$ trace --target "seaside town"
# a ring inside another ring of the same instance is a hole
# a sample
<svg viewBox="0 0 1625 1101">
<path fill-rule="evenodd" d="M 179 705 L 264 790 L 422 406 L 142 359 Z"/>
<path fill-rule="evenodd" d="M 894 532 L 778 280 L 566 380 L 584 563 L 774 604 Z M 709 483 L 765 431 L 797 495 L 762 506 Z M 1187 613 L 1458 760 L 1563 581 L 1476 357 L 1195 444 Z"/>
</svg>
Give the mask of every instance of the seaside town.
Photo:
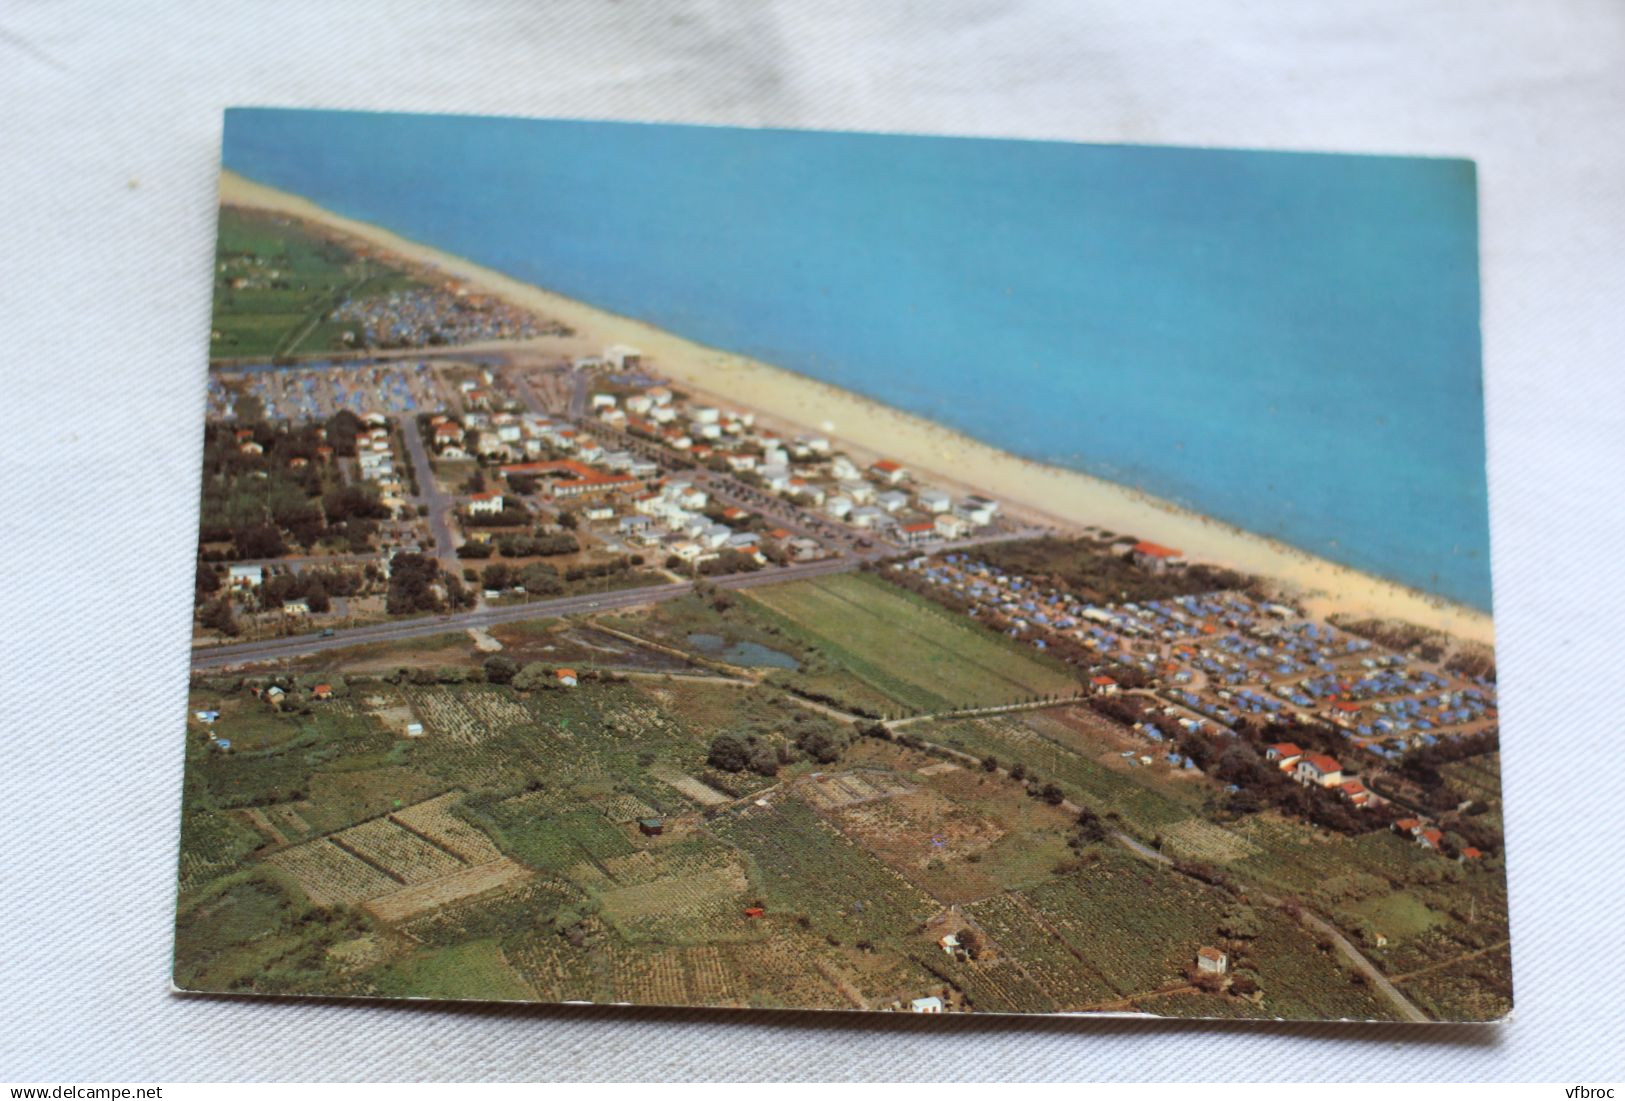
<svg viewBox="0 0 1625 1101">
<path fill-rule="evenodd" d="M 1062 519 L 976 489 L 974 472 L 915 469 L 870 441 L 785 421 L 692 385 L 615 335 L 514 305 L 466 279 L 273 209 L 224 208 L 205 434 L 176 960 L 179 987 L 247 992 L 947 1012 L 1128 1012 L 1224 1018 L 1491 1020 L 1510 1009 L 1494 655 L 1488 646 L 1395 621 L 1315 613 L 1292 587 L 1129 533 Z"/>
</svg>

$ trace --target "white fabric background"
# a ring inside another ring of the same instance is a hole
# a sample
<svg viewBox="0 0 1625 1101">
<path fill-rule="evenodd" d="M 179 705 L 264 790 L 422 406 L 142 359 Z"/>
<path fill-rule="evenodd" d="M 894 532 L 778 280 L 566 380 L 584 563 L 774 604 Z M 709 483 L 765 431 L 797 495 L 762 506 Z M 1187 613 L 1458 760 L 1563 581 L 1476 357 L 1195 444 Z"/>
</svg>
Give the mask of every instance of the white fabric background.
<svg viewBox="0 0 1625 1101">
<path fill-rule="evenodd" d="M 1611 0 L 1295 0 L 734 4 L 625 0 L 551 4 L 60 4 L 14 0 L 0 6 L 0 459 L 0 727 L 5 734 L 0 962 L 0 1079 L 662 1077 L 1544 1078 L 1570 1081 L 1623 1076 L 1620 699 L 1622 394 L 1618 379 L 1625 228 L 1625 8 Z M 167 988 L 184 691 L 220 110 L 230 104 L 349 107 L 940 132 L 997 136 L 1474 156 L 1481 172 L 1488 403 L 1518 1018 L 1506 1027 L 1245 1026 L 298 1003 L 173 997 Z"/>
</svg>

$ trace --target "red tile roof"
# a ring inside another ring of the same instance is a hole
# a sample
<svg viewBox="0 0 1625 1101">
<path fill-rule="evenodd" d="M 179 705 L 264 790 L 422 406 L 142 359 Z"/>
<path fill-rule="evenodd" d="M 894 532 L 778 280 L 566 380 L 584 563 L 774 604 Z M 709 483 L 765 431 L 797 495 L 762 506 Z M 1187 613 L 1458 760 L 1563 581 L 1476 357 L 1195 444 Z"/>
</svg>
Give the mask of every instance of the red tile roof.
<svg viewBox="0 0 1625 1101">
<path fill-rule="evenodd" d="M 876 470 L 886 473 L 893 473 L 902 469 L 901 465 L 891 460 L 878 460 L 872 463 L 870 469 Z"/>
<path fill-rule="evenodd" d="M 1141 541 L 1134 546 L 1133 550 L 1140 554 L 1160 558 L 1178 557 L 1182 554 L 1179 550 L 1148 541 Z"/>
<path fill-rule="evenodd" d="M 1302 755 L 1301 748 L 1292 743 L 1277 743 L 1267 747 L 1267 751 L 1274 751 L 1279 757 L 1298 757 Z"/>
<path fill-rule="evenodd" d="M 1341 766 L 1334 758 L 1321 754 L 1307 754 L 1300 763 L 1307 763 L 1324 774 L 1328 774 L 1341 771 Z"/>
</svg>

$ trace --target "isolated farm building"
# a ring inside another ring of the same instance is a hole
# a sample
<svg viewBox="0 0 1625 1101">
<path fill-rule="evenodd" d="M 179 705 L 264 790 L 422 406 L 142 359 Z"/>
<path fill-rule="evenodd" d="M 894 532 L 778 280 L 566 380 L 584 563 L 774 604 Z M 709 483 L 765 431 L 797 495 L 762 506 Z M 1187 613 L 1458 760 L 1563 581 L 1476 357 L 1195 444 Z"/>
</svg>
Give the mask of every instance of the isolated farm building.
<svg viewBox="0 0 1625 1101">
<path fill-rule="evenodd" d="M 911 1010 L 916 1013 L 942 1013 L 944 1008 L 943 1004 L 940 998 L 936 996 L 927 996 L 911 1000 Z"/>
<path fill-rule="evenodd" d="M 961 944 L 957 934 L 949 933 L 941 937 L 938 942 L 943 951 L 950 955 L 956 955 L 961 946 Z"/>
<path fill-rule="evenodd" d="M 194 713 L 197 720 L 205 724 L 212 724 L 218 720 L 220 713 L 216 710 L 201 710 Z"/>
<path fill-rule="evenodd" d="M 555 676 L 559 683 L 565 687 L 575 687 L 578 682 L 578 675 L 575 670 L 566 668 L 561 668 L 556 671 Z"/>
<path fill-rule="evenodd" d="M 1205 946 L 1198 950 L 1196 957 L 1198 970 L 1205 973 L 1222 974 L 1228 970 L 1228 958 L 1225 952 L 1217 948 Z"/>
<path fill-rule="evenodd" d="M 483 492 L 472 495 L 467 511 L 472 515 L 486 514 L 491 515 L 500 514 L 504 507 L 504 498 L 501 493 L 493 492 Z"/>
<path fill-rule="evenodd" d="M 1475 861 L 1483 858 L 1484 854 L 1481 850 L 1472 846 L 1467 846 L 1462 849 L 1458 857 L 1461 862 Z"/>
<path fill-rule="evenodd" d="M 648 836 L 656 836 L 663 833 L 663 820 L 658 817 L 646 817 L 638 820 L 638 827 L 641 833 Z"/>
<path fill-rule="evenodd" d="M 1092 693 L 1096 695 L 1115 695 L 1118 690 L 1118 682 L 1113 678 L 1103 674 L 1092 677 L 1090 681 Z"/>
<path fill-rule="evenodd" d="M 1182 554 L 1179 550 L 1148 541 L 1141 541 L 1131 548 L 1131 557 L 1136 564 L 1155 572 L 1160 572 L 1170 566 L 1182 563 Z"/>
<path fill-rule="evenodd" d="M 1307 754 L 1297 762 L 1294 772 L 1295 779 L 1306 785 L 1313 784 L 1328 788 L 1338 786 L 1343 780 L 1341 766 L 1334 758 L 1321 754 Z"/>
<path fill-rule="evenodd" d="M 280 707 L 285 695 L 284 691 L 279 687 L 273 685 L 265 689 L 264 694 L 265 700 L 274 706 Z"/>
<path fill-rule="evenodd" d="M 885 483 L 894 485 L 903 480 L 906 475 L 906 469 L 894 461 L 882 459 L 872 463 L 868 469 L 869 473 Z"/>
<path fill-rule="evenodd" d="M 332 688 L 330 684 L 322 683 L 314 686 L 312 693 L 313 698 L 320 700 L 326 700 L 332 697 Z"/>
<path fill-rule="evenodd" d="M 1300 747 L 1292 743 L 1275 743 L 1266 748 L 1266 760 L 1277 763 L 1282 770 L 1288 770 L 1304 755 Z"/>
<path fill-rule="evenodd" d="M 264 577 L 264 567 L 260 565 L 231 565 L 228 571 L 228 582 L 232 588 L 248 588 L 257 587 L 263 583 Z"/>
</svg>

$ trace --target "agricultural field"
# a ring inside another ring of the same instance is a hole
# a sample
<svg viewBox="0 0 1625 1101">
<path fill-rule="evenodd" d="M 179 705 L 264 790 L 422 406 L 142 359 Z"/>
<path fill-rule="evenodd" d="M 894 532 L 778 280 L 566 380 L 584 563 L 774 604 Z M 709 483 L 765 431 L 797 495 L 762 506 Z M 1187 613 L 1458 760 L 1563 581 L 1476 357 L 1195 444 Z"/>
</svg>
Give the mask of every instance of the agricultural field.
<svg viewBox="0 0 1625 1101">
<path fill-rule="evenodd" d="M 1187 819 L 1202 808 L 1206 791 L 1164 765 L 1130 766 L 1110 744 L 1082 745 L 1071 727 L 1056 733 L 1058 721 L 1045 712 L 935 721 L 910 726 L 908 731 L 928 741 L 981 757 L 992 756 L 1005 765 L 1020 763 L 1027 772 L 1060 785 L 1071 799 L 1104 815 L 1118 815 L 1129 830 L 1149 839 L 1159 829 Z"/>
<path fill-rule="evenodd" d="M 346 297 L 381 294 L 417 286 L 417 281 L 372 259 L 361 258 L 345 245 L 316 233 L 303 223 L 285 217 L 226 206 L 220 208 L 211 350 L 213 358 L 265 357 L 335 350 L 344 346 L 339 337 L 347 326 L 326 316 Z"/>
<path fill-rule="evenodd" d="M 1269 813 L 1218 815 L 1217 784 L 1202 775 L 1124 760 L 1129 733 L 1069 699 L 1035 710 L 974 718 L 894 720 L 890 738 L 781 685 L 775 672 L 623 675 L 593 668 L 573 690 L 484 682 L 478 651 L 436 643 L 439 668 L 371 655 L 376 673 L 304 667 L 280 707 L 258 692 L 265 678 L 200 680 L 189 706 L 219 715 L 189 723 L 175 981 L 187 989 L 427 997 L 894 1010 L 932 994 L 956 1011 L 1144 1011 L 1178 1016 L 1391 1018 L 1396 1012 L 1279 901 L 1291 898 L 1336 924 L 1429 1015 L 1499 1016 L 1506 1008 L 1504 886 L 1498 867 L 1462 867 L 1384 829 L 1350 838 Z M 782 610 L 743 594 L 721 612 L 709 603 L 665 621 L 616 616 L 617 626 L 664 646 L 669 633 L 701 628 L 808 660 L 836 644 L 893 708 L 924 705 L 924 684 L 995 659 L 1040 691 L 1050 666 L 991 637 L 968 645 L 926 620 L 940 654 L 934 676 L 901 677 L 880 632 L 827 641 L 805 626 L 834 595 L 809 590 Z M 1192 983 L 1195 951 L 1222 945 L 1245 983 L 1236 992 Z M 770 764 L 730 771 L 712 749 L 720 732 L 778 748 Z M 1448 765 L 1452 782 L 1497 813 L 1500 805 L 1471 760 Z M 1097 815 L 1104 833 L 1081 840 L 1076 806 L 1043 797 L 1048 782 Z M 515 633 L 542 646 L 586 626 L 569 620 Z M 859 577 L 841 599 L 895 600 L 885 583 Z M 833 737 L 833 760 L 797 751 L 809 733 Z M 976 953 L 944 952 L 939 937 L 970 930 Z M 338 698 L 316 701 L 306 690 L 316 676 L 342 684 Z M 910 597 L 894 616 L 921 615 Z M 744 615 L 752 628 L 725 634 Z"/>
<path fill-rule="evenodd" d="M 785 635 L 811 645 L 830 666 L 912 713 L 1023 702 L 1048 696 L 1071 696 L 1079 690 L 1076 678 L 1062 665 L 1013 644 L 885 582 L 865 574 L 848 574 L 753 589 L 746 598 L 772 613 Z"/>
</svg>

